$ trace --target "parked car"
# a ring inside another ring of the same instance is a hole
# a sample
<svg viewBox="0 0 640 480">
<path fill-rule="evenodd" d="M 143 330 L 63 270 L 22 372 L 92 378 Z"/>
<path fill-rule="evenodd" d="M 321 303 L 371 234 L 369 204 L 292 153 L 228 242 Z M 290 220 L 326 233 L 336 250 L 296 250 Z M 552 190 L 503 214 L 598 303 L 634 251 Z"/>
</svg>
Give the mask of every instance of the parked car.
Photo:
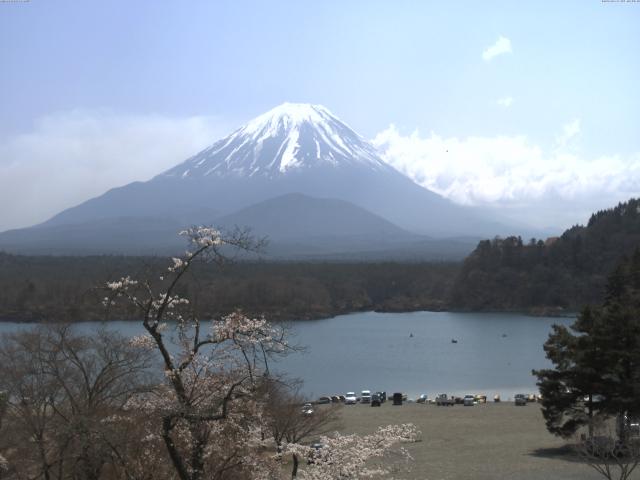
<svg viewBox="0 0 640 480">
<path fill-rule="evenodd" d="M 308 416 L 313 414 L 315 412 L 311 403 L 305 403 L 302 408 L 302 414 Z"/>
<path fill-rule="evenodd" d="M 380 397 L 380 401 L 383 403 L 387 401 L 387 396 L 386 391 L 380 391 L 375 393 Z"/>
<path fill-rule="evenodd" d="M 325 447 L 324 443 L 316 442 L 311 445 L 312 449 L 309 454 L 307 460 L 307 464 L 309 465 L 314 464 L 316 460 L 320 455 L 320 450 Z"/>
<path fill-rule="evenodd" d="M 330 397 L 324 396 L 318 399 L 316 403 L 319 404 L 328 404 L 332 401 Z"/>
<path fill-rule="evenodd" d="M 361 394 L 361 403 L 366 404 L 364 403 L 369 404 L 371 401 L 371 391 L 367 390 L 363 390 Z"/>
<path fill-rule="evenodd" d="M 419 403 L 426 404 L 428 400 L 428 396 L 426 394 L 422 394 L 416 399 L 416 403 Z"/>
<path fill-rule="evenodd" d="M 347 405 L 355 405 L 357 402 L 357 397 L 355 393 L 356 392 L 347 392 L 345 396 L 345 401 L 343 402 Z"/>
<path fill-rule="evenodd" d="M 475 397 L 476 403 L 486 403 L 487 401 L 487 396 L 482 394 L 476 394 Z"/>
<path fill-rule="evenodd" d="M 473 406 L 476 404 L 476 400 L 474 395 L 465 395 L 465 397 L 463 399 L 463 405 L 466 406 Z"/>
<path fill-rule="evenodd" d="M 454 399 L 446 394 L 439 394 L 436 398 L 436 405 L 439 406 L 453 406 L 454 404 Z"/>
<path fill-rule="evenodd" d="M 527 404 L 527 400 L 528 398 L 526 394 L 516 394 L 514 398 L 515 405 L 518 406 L 524 406 Z"/>
<path fill-rule="evenodd" d="M 402 393 L 397 392 L 393 394 L 393 405 L 402 405 L 403 401 L 403 397 Z"/>
<path fill-rule="evenodd" d="M 331 397 L 331 402 L 334 403 L 340 403 L 342 401 L 340 397 L 341 396 L 335 395 Z"/>
<path fill-rule="evenodd" d="M 380 407 L 382 402 L 380 396 L 376 393 L 371 396 L 371 402 L 370 402 L 372 407 Z"/>
</svg>

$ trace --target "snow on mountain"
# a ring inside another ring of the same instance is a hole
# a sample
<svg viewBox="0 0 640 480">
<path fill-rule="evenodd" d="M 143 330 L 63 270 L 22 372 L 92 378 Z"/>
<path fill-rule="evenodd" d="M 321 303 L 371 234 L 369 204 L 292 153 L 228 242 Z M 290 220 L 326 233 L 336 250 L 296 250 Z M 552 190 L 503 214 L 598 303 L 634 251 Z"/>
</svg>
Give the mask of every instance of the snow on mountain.
<svg viewBox="0 0 640 480">
<path fill-rule="evenodd" d="M 324 167 L 342 168 L 358 166 L 380 171 L 391 170 L 388 165 L 380 159 L 375 149 L 360 136 L 323 106 L 293 103 L 285 103 L 257 117 L 228 136 L 163 174 L 170 177 L 245 176 L 275 177 L 296 170 Z"/>
</svg>

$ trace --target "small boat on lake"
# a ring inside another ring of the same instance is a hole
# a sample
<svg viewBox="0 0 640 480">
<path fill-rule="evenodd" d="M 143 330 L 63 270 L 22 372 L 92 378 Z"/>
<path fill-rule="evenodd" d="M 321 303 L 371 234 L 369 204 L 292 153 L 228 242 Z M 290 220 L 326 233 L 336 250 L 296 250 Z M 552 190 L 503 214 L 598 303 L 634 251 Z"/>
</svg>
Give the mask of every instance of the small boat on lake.
<svg viewBox="0 0 640 480">
<path fill-rule="evenodd" d="M 458 340 L 457 339 L 453 339 L 452 337 L 451 342 L 452 343 L 458 343 Z"/>
</svg>

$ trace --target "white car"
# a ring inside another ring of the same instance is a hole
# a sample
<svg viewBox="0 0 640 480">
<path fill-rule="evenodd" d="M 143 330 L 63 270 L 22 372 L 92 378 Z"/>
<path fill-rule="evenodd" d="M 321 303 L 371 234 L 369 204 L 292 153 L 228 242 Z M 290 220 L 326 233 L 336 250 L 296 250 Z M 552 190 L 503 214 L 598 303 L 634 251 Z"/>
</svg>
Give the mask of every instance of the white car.
<svg viewBox="0 0 640 480">
<path fill-rule="evenodd" d="M 475 397 L 474 395 L 465 395 L 464 399 L 463 400 L 463 405 L 466 406 L 473 406 L 476 404 Z"/>
<path fill-rule="evenodd" d="M 347 392 L 345 396 L 345 404 L 347 405 L 352 404 L 356 404 L 357 402 L 357 397 L 355 393 L 356 392 Z"/>
<path fill-rule="evenodd" d="M 364 403 L 368 404 L 371 403 L 371 391 L 367 390 L 363 390 L 361 394 L 361 403 L 366 404 Z"/>
<path fill-rule="evenodd" d="M 305 403 L 302 408 L 302 414 L 306 416 L 309 416 L 313 414 L 315 412 L 311 403 Z"/>
</svg>

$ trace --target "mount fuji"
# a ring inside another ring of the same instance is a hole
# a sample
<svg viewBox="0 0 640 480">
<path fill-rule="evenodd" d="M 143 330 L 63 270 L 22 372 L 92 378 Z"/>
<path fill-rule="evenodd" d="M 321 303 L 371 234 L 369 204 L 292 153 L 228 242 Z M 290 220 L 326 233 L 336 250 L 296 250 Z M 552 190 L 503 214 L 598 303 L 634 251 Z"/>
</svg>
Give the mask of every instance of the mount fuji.
<svg viewBox="0 0 640 480">
<path fill-rule="evenodd" d="M 512 230 L 482 210 L 457 205 L 415 183 L 382 160 L 373 146 L 323 106 L 285 103 L 261 115 L 192 157 L 146 182 L 136 182 L 110 190 L 104 194 L 62 212 L 38 226 L 0 233 L 0 249 L 41 253 L 119 253 L 161 252 L 179 247 L 174 232 L 186 225 L 200 223 L 228 226 L 235 224 L 252 227 L 257 235 L 267 235 L 281 245 L 319 244 L 318 239 L 331 246 L 331 252 L 353 250 L 355 243 L 361 251 L 395 249 L 402 245 L 424 245 L 430 238 L 495 236 Z"/>
</svg>

